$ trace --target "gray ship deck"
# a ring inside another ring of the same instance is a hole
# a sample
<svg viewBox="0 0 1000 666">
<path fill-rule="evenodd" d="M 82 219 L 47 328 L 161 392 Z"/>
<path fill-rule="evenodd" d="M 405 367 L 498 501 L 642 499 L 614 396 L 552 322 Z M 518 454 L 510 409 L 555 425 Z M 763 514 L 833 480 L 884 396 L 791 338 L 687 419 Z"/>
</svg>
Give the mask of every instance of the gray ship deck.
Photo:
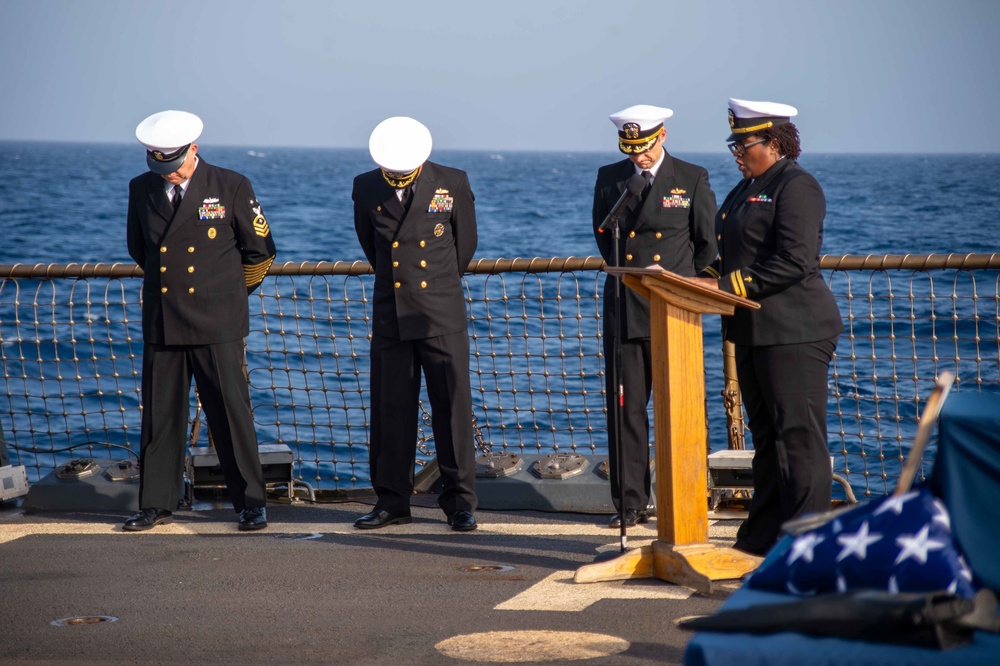
<svg viewBox="0 0 1000 666">
<path fill-rule="evenodd" d="M 722 581 L 710 597 L 654 579 L 586 584 L 572 584 L 572 572 L 605 550 L 618 550 L 618 531 L 606 528 L 606 516 L 561 513 L 480 511 L 480 529 L 470 533 L 451 532 L 430 497 L 414 498 L 414 523 L 369 532 L 354 529 L 351 521 L 369 509 L 364 503 L 270 504 L 267 531 L 238 533 L 232 510 L 198 501 L 194 510 L 175 513 L 175 522 L 144 533 L 124 533 L 120 528 L 125 513 L 25 513 L 13 506 L 0 510 L 0 588 L 6 607 L 0 638 L 0 659 L 3 663 L 366 664 L 430 664 L 551 661 L 572 662 L 589 652 L 588 664 L 680 663 L 690 634 L 674 626 L 679 617 L 713 612 L 738 585 L 738 581 Z M 510 635 L 477 636 L 486 632 L 566 632 L 549 653 L 546 638 L 526 650 Z M 739 521 L 712 519 L 709 536 L 719 544 L 730 545 Z M 629 530 L 630 548 L 655 539 L 655 522 Z M 54 627 L 52 621 L 78 616 L 113 616 L 117 621 Z M 499 567 L 467 571 L 466 567 Z"/>
</svg>

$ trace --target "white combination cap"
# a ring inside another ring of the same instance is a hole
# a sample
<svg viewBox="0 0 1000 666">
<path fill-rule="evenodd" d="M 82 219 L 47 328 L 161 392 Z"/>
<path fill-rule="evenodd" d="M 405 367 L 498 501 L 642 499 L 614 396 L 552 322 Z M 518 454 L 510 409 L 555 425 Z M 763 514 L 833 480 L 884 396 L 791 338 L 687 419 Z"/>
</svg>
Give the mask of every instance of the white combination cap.
<svg viewBox="0 0 1000 666">
<path fill-rule="evenodd" d="M 637 154 L 645 152 L 651 148 L 659 134 L 665 120 L 673 115 L 673 111 L 668 108 L 649 105 L 635 105 L 613 114 L 609 118 L 619 130 L 619 150 L 626 154 Z"/>
<path fill-rule="evenodd" d="M 728 140 L 734 141 L 758 131 L 786 124 L 797 114 L 797 109 L 791 105 L 771 102 L 749 101 L 730 98 L 728 104 L 729 108 L 728 113 L 731 134 Z"/>
<path fill-rule="evenodd" d="M 135 132 L 137 139 L 147 148 L 147 164 L 151 171 L 160 174 L 172 173 L 183 164 L 190 146 L 200 135 L 203 129 L 203 123 L 198 116 L 184 111 L 166 110 L 149 116 L 138 125 Z"/>
<path fill-rule="evenodd" d="M 375 163 L 385 171 L 401 174 L 412 172 L 424 163 L 430 155 L 432 147 L 432 137 L 427 127 L 413 118 L 399 116 L 386 119 L 377 125 L 369 138 L 369 151 Z"/>
</svg>

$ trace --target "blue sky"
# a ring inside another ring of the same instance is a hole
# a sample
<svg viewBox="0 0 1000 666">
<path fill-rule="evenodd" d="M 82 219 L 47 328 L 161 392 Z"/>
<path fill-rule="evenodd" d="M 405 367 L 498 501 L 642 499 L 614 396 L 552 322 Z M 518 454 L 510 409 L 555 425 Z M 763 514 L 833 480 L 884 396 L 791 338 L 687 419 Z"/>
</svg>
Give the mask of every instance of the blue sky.
<svg viewBox="0 0 1000 666">
<path fill-rule="evenodd" d="M 668 146 L 674 152 L 719 151 L 727 135 L 726 102 L 729 97 L 775 101 L 796 105 L 805 148 L 819 152 L 1000 152 L 997 112 L 1000 108 L 1000 3 L 995 0 L 794 0 L 522 1 L 382 0 L 265 2 L 260 0 L 0 0 L 0 140 L 132 142 L 135 125 L 148 114 L 171 107 L 198 113 L 206 123 L 202 145 L 365 147 L 372 128 L 388 115 L 411 115 L 429 125 L 438 149 L 610 150 L 617 139 L 608 115 L 634 103 L 670 106 Z"/>
</svg>

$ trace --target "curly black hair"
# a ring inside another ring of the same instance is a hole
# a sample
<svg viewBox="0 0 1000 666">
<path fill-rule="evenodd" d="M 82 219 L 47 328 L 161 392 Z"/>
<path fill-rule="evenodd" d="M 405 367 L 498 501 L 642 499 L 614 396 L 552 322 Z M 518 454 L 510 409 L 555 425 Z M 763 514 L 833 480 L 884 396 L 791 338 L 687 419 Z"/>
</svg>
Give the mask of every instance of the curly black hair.
<svg viewBox="0 0 1000 666">
<path fill-rule="evenodd" d="M 772 140 L 777 141 L 780 154 L 795 161 L 801 153 L 801 148 L 799 134 L 796 126 L 790 122 L 783 125 L 765 129 L 757 133 L 760 138 L 765 140 L 770 143 Z"/>
</svg>

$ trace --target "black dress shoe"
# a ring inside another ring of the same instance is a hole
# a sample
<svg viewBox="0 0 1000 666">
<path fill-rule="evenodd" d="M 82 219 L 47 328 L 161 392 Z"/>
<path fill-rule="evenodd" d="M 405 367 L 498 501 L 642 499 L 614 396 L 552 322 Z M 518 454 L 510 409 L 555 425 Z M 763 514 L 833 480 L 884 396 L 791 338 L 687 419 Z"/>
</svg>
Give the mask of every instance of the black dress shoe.
<svg viewBox="0 0 1000 666">
<path fill-rule="evenodd" d="M 159 524 L 172 522 L 172 512 L 160 509 L 152 508 L 147 508 L 142 510 L 124 522 L 122 529 L 126 531 L 141 531 L 151 529 Z"/>
<path fill-rule="evenodd" d="M 239 522 L 238 529 L 242 531 L 249 531 L 267 528 L 266 511 L 265 507 L 249 507 L 241 510 L 239 517 Z"/>
<path fill-rule="evenodd" d="M 759 557 L 763 557 L 766 556 L 769 549 L 761 549 L 741 541 L 737 540 L 733 547 L 734 549 L 747 554 Z"/>
<path fill-rule="evenodd" d="M 448 523 L 454 531 L 471 531 L 476 529 L 478 525 L 476 520 L 472 513 L 467 511 L 457 511 L 448 518 Z"/>
<path fill-rule="evenodd" d="M 632 527 L 638 524 L 643 524 L 649 522 L 649 515 L 647 511 L 638 511 L 631 509 L 626 509 L 625 512 L 626 527 Z M 620 519 L 620 514 L 615 514 L 609 522 L 608 528 L 620 528 L 621 524 Z"/>
<path fill-rule="evenodd" d="M 412 519 L 410 514 L 395 514 L 382 510 L 376 509 L 369 513 L 364 515 L 355 521 L 354 526 L 359 529 L 375 529 L 394 524 L 405 524 L 410 523 Z"/>
</svg>

